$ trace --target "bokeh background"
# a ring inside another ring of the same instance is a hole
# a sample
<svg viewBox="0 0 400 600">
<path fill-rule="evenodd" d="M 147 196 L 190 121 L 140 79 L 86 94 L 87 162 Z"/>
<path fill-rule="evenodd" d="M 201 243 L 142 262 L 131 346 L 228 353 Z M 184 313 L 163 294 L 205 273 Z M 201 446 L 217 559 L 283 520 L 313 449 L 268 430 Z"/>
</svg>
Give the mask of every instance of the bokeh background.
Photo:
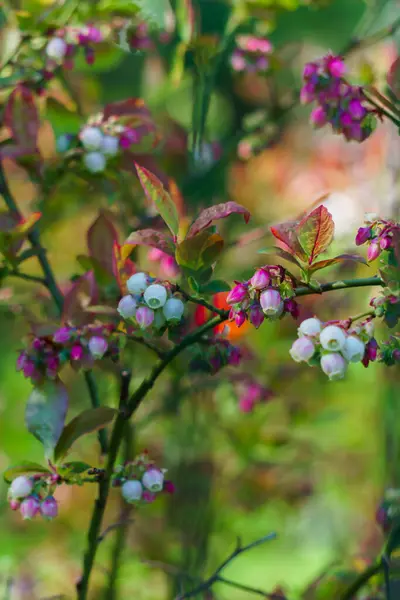
<svg viewBox="0 0 400 600">
<path fill-rule="evenodd" d="M 385 488 L 399 485 L 400 432 L 399 373 L 392 367 L 352 365 L 344 382 L 331 383 L 318 371 L 292 364 L 287 353 L 296 334 L 296 323 L 289 319 L 277 324 L 264 324 L 260 330 L 231 331 L 232 338 L 244 344 L 251 356 L 241 368 L 273 391 L 274 397 L 247 415 L 239 410 L 236 390 L 225 375 L 187 377 L 184 362 L 177 362 L 160 380 L 136 416 L 132 439 L 137 452 L 145 448 L 167 468 L 178 489 L 172 498 L 164 497 L 146 509 L 132 513 L 120 576 L 120 597 L 147 600 L 173 598 L 180 590 L 180 569 L 202 577 L 213 571 L 232 549 L 239 535 L 245 544 L 274 530 L 279 538 L 240 557 L 226 570 L 227 577 L 268 591 L 281 584 L 292 599 L 301 598 L 306 586 L 328 568 L 375 557 L 383 540 L 373 516 Z M 222 230 L 233 246 L 226 251 L 216 274 L 229 281 L 247 276 L 266 259 L 256 251 L 271 244 L 268 225 L 295 217 L 323 197 L 336 222 L 335 250 L 348 251 L 366 211 L 394 217 L 399 214 L 399 142 L 394 127 L 383 125 L 364 144 L 347 143 L 327 129 L 315 133 L 308 124 L 309 109 L 297 107 L 276 123 L 271 119 L 273 138 L 257 156 L 242 162 L 234 151 L 242 116 L 271 106 L 276 95 L 290 98 L 300 84 L 303 63 L 328 51 L 340 51 L 353 36 L 366 36 L 392 22 L 400 13 L 398 0 L 338 0 L 303 3 L 296 0 L 263 1 L 256 17 L 269 24 L 269 36 L 286 67 L 271 81 L 250 76 L 237 81 L 225 66 L 214 93 L 207 125 L 207 140 L 232 149 L 227 159 L 187 169 L 186 138 L 190 132 L 192 97 L 190 68 L 178 84 L 170 79 L 174 40 L 149 52 L 126 52 L 116 46 L 104 48 L 91 68 L 82 62 L 66 75 L 69 92 L 54 85 L 42 105 L 41 151 L 49 161 L 58 161 L 54 141 L 61 134 L 77 131 L 87 117 L 99 111 L 105 103 L 138 95 L 146 100 L 167 142 L 157 158 L 182 189 L 187 215 L 214 202 L 235 199 L 253 213 L 247 230 L 238 220 Z M 95 490 L 89 487 L 59 489 L 60 517 L 50 523 L 24 522 L 7 508 L 6 484 L 0 482 L 0 587 L 5 599 L 24 600 L 74 596 Z M 114 212 L 123 239 L 148 212 L 135 179 L 128 174 L 110 185 L 88 183 L 66 169 L 61 180 L 44 195 L 28 179 L 24 170 L 10 161 L 5 164 L 10 185 L 23 211 L 43 210 L 42 235 L 52 263 L 63 286 L 80 270 L 75 256 L 86 252 L 85 232 L 103 206 Z M 31 384 L 15 371 L 15 360 L 27 327 L 19 308 L 23 303 L 34 309 L 42 300 L 31 284 L 8 280 L 0 291 L 1 324 L 0 369 L 0 470 L 26 459 L 43 462 L 42 446 L 24 429 L 24 406 Z M 378 86 L 385 86 L 385 76 L 396 54 L 396 37 L 350 55 L 349 64 L 354 80 L 374 77 Z M 368 304 L 370 290 L 334 293 L 321 299 L 307 298 L 302 303 L 302 318 L 316 313 L 322 320 L 361 312 Z M 103 598 L 116 534 L 113 530 L 101 543 L 92 582 L 92 598 Z M 202 33 L 221 34 L 230 5 L 219 0 L 199 0 Z M 71 417 L 90 402 L 81 377 L 66 371 L 64 378 L 72 393 Z M 73 458 L 99 464 L 95 435 L 76 445 Z M 130 356 L 134 382 L 139 382 L 153 359 L 142 347 Z M 103 403 L 114 404 L 115 390 L 112 376 L 98 372 Z M 251 594 L 222 585 L 215 587 L 215 597 L 224 600 L 246 600 Z M 35 14 L 45 9 L 49 2 L 13 0 L 10 7 Z M 104 527 L 122 517 L 118 491 L 113 492 Z M 158 271 L 141 250 L 135 260 L 143 267 Z M 366 276 L 374 267 L 357 266 L 357 275 Z M 255 229 L 254 241 L 240 237 Z M 29 262 L 30 273 L 36 273 L 34 261 Z"/>
</svg>

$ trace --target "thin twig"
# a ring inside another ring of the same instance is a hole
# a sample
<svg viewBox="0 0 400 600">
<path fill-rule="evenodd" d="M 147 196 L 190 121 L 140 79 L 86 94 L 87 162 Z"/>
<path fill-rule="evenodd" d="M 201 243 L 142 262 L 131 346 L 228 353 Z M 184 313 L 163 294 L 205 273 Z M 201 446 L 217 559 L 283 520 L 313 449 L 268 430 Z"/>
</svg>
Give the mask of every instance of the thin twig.
<svg viewBox="0 0 400 600">
<path fill-rule="evenodd" d="M 377 563 L 370 566 L 362 572 L 340 597 L 340 600 L 353 600 L 358 592 L 360 591 L 371 578 L 381 572 L 382 568 L 382 563 Z"/>
<path fill-rule="evenodd" d="M 176 291 L 180 293 L 186 301 L 197 304 L 218 315 L 223 316 L 225 311 L 216 307 L 202 298 L 191 295 L 184 290 L 178 285 L 176 285 Z"/>
<path fill-rule="evenodd" d="M 8 271 L 6 275 L 35 283 L 37 283 L 46 286 L 46 280 L 41 277 L 31 275 L 17 271 Z"/>
<path fill-rule="evenodd" d="M 156 354 L 158 358 L 162 359 L 166 356 L 166 352 L 158 348 L 156 345 L 142 337 L 137 336 L 133 335 L 126 335 L 127 339 L 134 342 L 142 345 L 146 347 Z"/>
</svg>

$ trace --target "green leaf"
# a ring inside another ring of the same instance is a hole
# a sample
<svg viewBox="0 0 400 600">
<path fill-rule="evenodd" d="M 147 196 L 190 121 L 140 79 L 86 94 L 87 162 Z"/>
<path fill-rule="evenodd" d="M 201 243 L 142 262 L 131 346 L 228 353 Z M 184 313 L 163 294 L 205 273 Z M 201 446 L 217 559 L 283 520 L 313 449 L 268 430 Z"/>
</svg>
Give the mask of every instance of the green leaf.
<svg viewBox="0 0 400 600">
<path fill-rule="evenodd" d="M 224 242 L 221 236 L 204 231 L 203 232 L 184 240 L 177 245 L 175 255 L 177 263 L 181 266 L 196 272 L 211 266 L 223 250 Z"/>
<path fill-rule="evenodd" d="M 58 473 L 63 476 L 66 476 L 70 474 L 80 474 L 85 472 L 92 468 L 89 464 L 79 461 L 73 461 L 64 464 L 58 468 Z"/>
<path fill-rule="evenodd" d="M 82 436 L 103 428 L 111 422 L 117 414 L 117 410 L 109 407 L 98 407 L 100 408 L 89 409 L 82 412 L 66 425 L 54 451 L 54 458 L 57 463 L 68 453 L 72 445 Z"/>
<path fill-rule="evenodd" d="M 9 468 L 5 471 L 3 475 L 4 479 L 7 483 L 11 483 L 13 479 L 21 475 L 27 474 L 52 473 L 45 467 L 44 467 L 38 463 L 28 461 L 24 461 L 24 462 L 18 465 Z"/>
<path fill-rule="evenodd" d="M 200 287 L 200 293 L 206 294 L 210 294 L 212 295 L 221 292 L 225 292 L 230 291 L 231 287 L 228 283 L 222 280 L 214 280 Z"/>
<path fill-rule="evenodd" d="M 334 228 L 334 223 L 331 214 L 322 204 L 301 220 L 296 227 L 296 234 L 300 244 L 308 258 L 308 264 L 311 265 L 316 257 L 327 249 L 333 240 Z"/>
<path fill-rule="evenodd" d="M 194 292 L 199 293 L 200 289 L 200 287 L 198 283 L 194 277 L 189 275 L 187 278 L 189 286 Z"/>
<path fill-rule="evenodd" d="M 68 406 L 68 394 L 64 384 L 59 380 L 54 381 L 48 381 L 39 387 L 34 388 L 28 400 L 26 408 L 25 417 L 27 428 L 43 445 L 45 449 L 46 456 L 50 455 L 55 447 L 59 439 L 63 429 Z"/>
<path fill-rule="evenodd" d="M 158 178 L 153 173 L 135 163 L 136 170 L 141 184 L 146 195 L 150 201 L 154 202 L 158 212 L 173 234 L 176 236 L 179 230 L 179 220 L 178 211 L 175 203 Z"/>
</svg>

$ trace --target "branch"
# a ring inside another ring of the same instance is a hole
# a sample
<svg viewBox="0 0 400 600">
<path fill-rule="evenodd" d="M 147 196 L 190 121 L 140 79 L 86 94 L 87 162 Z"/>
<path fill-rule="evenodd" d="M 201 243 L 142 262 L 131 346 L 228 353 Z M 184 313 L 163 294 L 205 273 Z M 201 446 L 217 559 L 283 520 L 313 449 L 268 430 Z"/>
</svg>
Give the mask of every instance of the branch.
<svg viewBox="0 0 400 600">
<path fill-rule="evenodd" d="M 156 354 L 158 358 L 162 359 L 166 356 L 166 352 L 158 348 L 157 347 L 156 345 L 142 337 L 140 337 L 132 335 L 128 335 L 125 337 L 131 341 L 135 342 L 142 345 L 146 347 Z"/>
<path fill-rule="evenodd" d="M 202 592 L 209 590 L 216 582 L 224 582 L 230 585 L 237 585 L 233 582 L 224 579 L 220 574 L 236 557 L 245 552 L 276 538 L 276 534 L 272 533 L 257 540 L 245 546 L 241 546 L 240 539 L 235 549 L 221 564 L 209 578 L 190 591 L 178 597 L 177 600 L 184 600 L 196 596 Z M 273 598 L 273 596 L 260 591 L 254 592 L 254 589 L 241 587 L 241 583 L 236 586 L 242 589 L 247 589 L 247 591 L 253 591 L 253 593 L 263 593 L 265 597 Z"/>
<path fill-rule="evenodd" d="M 382 566 L 381 562 L 376 564 L 372 565 L 363 571 L 347 589 L 341 597 L 340 600 L 353 600 L 358 591 L 362 589 L 369 579 L 378 574 L 382 570 Z"/>
<path fill-rule="evenodd" d="M 41 284 L 46 286 L 46 282 L 44 278 L 36 276 L 31 275 L 17 271 L 7 271 L 7 276 L 13 277 L 32 282 Z"/>
<path fill-rule="evenodd" d="M 205 307 L 209 311 L 222 316 L 226 313 L 223 309 L 219 309 L 212 304 L 201 298 L 196 297 L 189 294 L 178 285 L 176 285 L 176 291 L 180 293 L 186 301 Z"/>
<path fill-rule="evenodd" d="M 40 264 L 44 277 L 38 279 L 48 290 L 57 308 L 59 315 L 62 315 L 64 301 L 64 297 L 58 286 L 47 256 L 45 248 L 41 245 L 39 232 L 36 226 L 26 235 Z M 21 220 L 22 216 L 8 186 L 1 160 L 0 161 L 0 192 L 3 197 L 8 209 Z M 97 386 L 93 376 L 90 372 L 86 372 L 85 375 L 86 382 L 93 407 L 99 407 Z M 97 432 L 101 451 L 104 455 L 107 451 L 107 441 L 105 428 Z M 32 275 L 28 278 L 32 281 Z"/>
</svg>

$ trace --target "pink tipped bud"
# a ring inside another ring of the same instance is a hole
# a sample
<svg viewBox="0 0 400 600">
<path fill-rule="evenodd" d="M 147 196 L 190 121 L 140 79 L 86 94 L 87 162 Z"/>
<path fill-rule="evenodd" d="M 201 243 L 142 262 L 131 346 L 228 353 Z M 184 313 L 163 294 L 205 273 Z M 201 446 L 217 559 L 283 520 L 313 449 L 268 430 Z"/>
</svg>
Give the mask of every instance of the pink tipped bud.
<svg viewBox="0 0 400 600">
<path fill-rule="evenodd" d="M 257 329 L 258 329 L 263 322 L 265 317 L 260 305 L 256 304 L 255 304 L 250 307 L 249 312 L 249 319 L 252 325 Z"/>
<path fill-rule="evenodd" d="M 340 354 L 336 353 L 330 353 L 322 356 L 320 364 L 323 372 L 328 376 L 331 381 L 342 379 L 344 376 L 347 368 L 347 364 L 344 358 Z"/>
<path fill-rule="evenodd" d="M 52 520 L 53 518 L 57 517 L 58 513 L 58 504 L 56 500 L 53 496 L 49 496 L 41 502 L 40 507 L 40 512 L 43 517 L 48 520 Z"/>
<path fill-rule="evenodd" d="M 226 302 L 229 304 L 236 304 L 241 302 L 246 298 L 248 294 L 248 290 L 247 286 L 241 283 L 238 283 L 229 293 L 227 297 Z"/>
<path fill-rule="evenodd" d="M 164 477 L 163 473 L 158 469 L 152 468 L 145 472 L 142 478 L 142 482 L 143 486 L 152 492 L 159 492 L 163 489 Z"/>
<path fill-rule="evenodd" d="M 57 343 L 64 343 L 68 341 L 70 337 L 71 330 L 67 327 L 65 327 L 58 329 L 53 335 L 53 341 Z"/>
<path fill-rule="evenodd" d="M 71 349 L 70 356 L 71 360 L 78 360 L 82 359 L 83 353 L 83 348 L 81 345 L 77 344 L 75 344 Z"/>
<path fill-rule="evenodd" d="M 264 314 L 270 318 L 277 318 L 283 313 L 284 307 L 284 303 L 279 292 L 273 288 L 269 288 L 261 293 L 260 298 L 260 303 Z"/>
<path fill-rule="evenodd" d="M 349 102 L 348 109 L 348 110 L 351 115 L 354 119 L 360 120 L 365 116 L 366 112 L 366 110 L 359 99 L 353 99 Z"/>
<path fill-rule="evenodd" d="M 107 341 L 102 337 L 98 336 L 94 336 L 90 338 L 88 345 L 89 350 L 92 356 L 96 359 L 101 359 L 107 351 L 108 345 Z"/>
<path fill-rule="evenodd" d="M 327 69 L 330 74 L 334 77 L 338 77 L 339 78 L 343 77 L 346 71 L 346 66 L 342 59 L 339 57 L 332 56 L 328 58 L 327 63 Z"/>
<path fill-rule="evenodd" d="M 381 251 L 380 244 L 374 241 L 370 243 L 370 244 L 367 251 L 367 258 L 370 262 L 374 260 L 380 255 Z"/>
<path fill-rule="evenodd" d="M 166 480 L 164 483 L 163 491 L 166 493 L 171 494 L 171 495 L 175 493 L 175 486 L 172 481 Z"/>
<path fill-rule="evenodd" d="M 135 316 L 137 308 L 137 303 L 135 299 L 129 294 L 122 298 L 119 302 L 117 310 L 121 317 L 125 319 L 130 318 Z"/>
<path fill-rule="evenodd" d="M 315 351 L 315 347 L 313 343 L 309 338 L 305 337 L 301 337 L 294 342 L 289 352 L 292 358 L 296 362 L 306 362 L 311 359 Z"/>
<path fill-rule="evenodd" d="M 308 79 L 317 74 L 318 70 L 318 66 L 314 63 L 307 63 L 304 67 L 303 74 L 303 78 L 307 80 Z"/>
<path fill-rule="evenodd" d="M 380 240 L 379 245 L 380 243 L 380 247 L 382 250 L 386 250 L 389 249 L 392 245 L 392 238 L 389 236 L 383 236 Z"/>
<path fill-rule="evenodd" d="M 9 505 L 11 509 L 11 510 L 15 511 L 19 509 L 20 507 L 20 501 L 13 499 L 9 501 Z"/>
<path fill-rule="evenodd" d="M 311 82 L 307 82 L 301 89 L 300 94 L 300 100 L 302 104 L 306 104 L 310 103 L 314 101 L 316 97 L 315 90 L 315 86 Z"/>
<path fill-rule="evenodd" d="M 235 314 L 235 322 L 236 326 L 240 328 L 242 326 L 246 319 L 246 314 L 244 311 L 240 311 Z"/>
<path fill-rule="evenodd" d="M 143 493 L 142 498 L 143 501 L 150 504 L 151 503 L 155 501 L 156 495 L 147 490 L 146 489 Z"/>
<path fill-rule="evenodd" d="M 22 475 L 22 476 L 17 477 L 13 480 L 9 489 L 9 497 L 13 499 L 21 499 L 26 497 L 30 495 L 32 491 L 33 487 L 33 483 L 32 479 Z"/>
<path fill-rule="evenodd" d="M 320 106 L 318 106 L 312 110 L 310 117 L 310 121 L 311 123 L 315 128 L 319 128 L 324 126 L 327 122 L 327 115 L 324 109 Z"/>
<path fill-rule="evenodd" d="M 231 66 L 234 71 L 239 72 L 244 71 L 246 67 L 246 61 L 243 55 L 242 55 L 239 50 L 238 52 L 234 52 L 230 60 Z"/>
<path fill-rule="evenodd" d="M 251 279 L 250 282 L 251 285 L 254 289 L 261 290 L 265 288 L 269 285 L 270 285 L 271 279 L 269 273 L 264 269 L 262 268 L 257 270 Z"/>
<path fill-rule="evenodd" d="M 240 364 L 242 356 L 240 349 L 241 348 L 235 347 L 237 346 L 232 346 L 229 353 L 228 360 L 228 364 L 232 366 L 237 366 Z"/>
<path fill-rule="evenodd" d="M 290 313 L 293 318 L 296 319 L 299 317 L 300 312 L 298 303 L 292 298 L 284 301 L 284 310 L 289 313 Z"/>
<path fill-rule="evenodd" d="M 38 499 L 34 496 L 29 496 L 24 499 L 20 506 L 20 512 L 24 520 L 29 520 L 34 518 L 40 509 L 40 503 Z"/>
<path fill-rule="evenodd" d="M 150 308 L 146 306 L 140 306 L 136 312 L 136 320 L 140 328 L 144 329 L 148 327 L 153 323 L 154 319 L 154 311 Z"/>
<path fill-rule="evenodd" d="M 359 246 L 363 244 L 368 240 L 370 239 L 371 235 L 371 231 L 370 227 L 362 227 L 358 229 L 358 231 L 355 240 L 356 245 Z"/>
</svg>

